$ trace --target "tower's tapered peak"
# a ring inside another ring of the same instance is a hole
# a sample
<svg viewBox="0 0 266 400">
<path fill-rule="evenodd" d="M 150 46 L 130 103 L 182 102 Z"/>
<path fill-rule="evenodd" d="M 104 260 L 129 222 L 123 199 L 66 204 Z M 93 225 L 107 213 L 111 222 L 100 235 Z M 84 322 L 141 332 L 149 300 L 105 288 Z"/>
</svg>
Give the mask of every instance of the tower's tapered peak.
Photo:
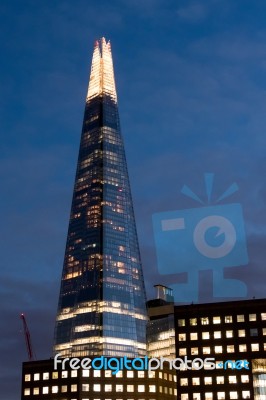
<svg viewBox="0 0 266 400">
<path fill-rule="evenodd" d="M 110 41 L 106 42 L 105 38 L 101 38 L 98 42 L 98 39 L 95 43 L 92 62 L 89 85 L 87 97 L 87 101 L 88 101 L 97 96 L 104 94 L 110 96 L 116 103 L 117 97 L 114 76 L 113 65 Z"/>
</svg>

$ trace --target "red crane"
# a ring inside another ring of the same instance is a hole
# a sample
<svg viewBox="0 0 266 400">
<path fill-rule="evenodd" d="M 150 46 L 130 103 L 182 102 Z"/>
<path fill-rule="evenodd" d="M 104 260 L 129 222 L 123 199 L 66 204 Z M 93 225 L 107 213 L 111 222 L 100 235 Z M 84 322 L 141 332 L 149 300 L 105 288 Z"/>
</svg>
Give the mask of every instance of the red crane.
<svg viewBox="0 0 266 400">
<path fill-rule="evenodd" d="M 20 316 L 21 320 L 22 318 L 24 333 L 25 339 L 28 355 L 29 362 L 30 361 L 34 360 L 34 354 L 31 342 L 30 334 L 25 317 L 26 316 L 22 313 Z"/>
</svg>

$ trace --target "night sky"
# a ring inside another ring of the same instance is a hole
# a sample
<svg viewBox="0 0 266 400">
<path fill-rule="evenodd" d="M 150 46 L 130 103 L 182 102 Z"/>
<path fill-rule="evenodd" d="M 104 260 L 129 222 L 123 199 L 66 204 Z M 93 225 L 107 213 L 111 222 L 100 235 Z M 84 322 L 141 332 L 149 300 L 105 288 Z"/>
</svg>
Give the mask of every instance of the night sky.
<svg viewBox="0 0 266 400">
<path fill-rule="evenodd" d="M 266 215 L 266 137 L 265 133 L 266 119 L 266 4 L 264 0 L 190 0 L 36 1 L 3 1 L 1 5 L 1 175 L 1 279 L 0 283 L 1 311 L 0 334 L 1 338 L 0 393 L 3 400 L 20 399 L 21 362 L 28 360 L 19 313 L 26 313 L 36 355 L 40 359 L 50 357 L 64 251 L 85 100 L 94 40 L 103 36 L 111 40 L 117 87 L 122 132 L 124 138 L 148 298 L 153 296 L 153 285 L 159 283 L 169 284 L 173 276 L 159 275 L 152 223 L 154 213 L 203 207 L 180 192 L 185 183 L 207 204 L 203 173 L 215 173 L 212 198 L 216 199 L 235 181 L 240 189 L 219 204 L 241 203 L 243 211 L 249 260 L 247 265 L 228 268 L 224 274 L 246 282 L 247 298 L 265 297 Z M 214 301 L 209 270 L 199 279 L 210 284 L 200 289 L 200 301 Z M 178 282 L 186 282 L 185 271 L 174 278 Z"/>
</svg>

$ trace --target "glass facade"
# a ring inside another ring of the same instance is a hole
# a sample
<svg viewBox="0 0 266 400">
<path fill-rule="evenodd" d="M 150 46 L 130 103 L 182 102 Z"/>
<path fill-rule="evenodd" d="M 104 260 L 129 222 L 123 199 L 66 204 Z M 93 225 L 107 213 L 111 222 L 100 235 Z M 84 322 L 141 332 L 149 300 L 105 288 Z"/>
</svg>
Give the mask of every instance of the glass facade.
<svg viewBox="0 0 266 400">
<path fill-rule="evenodd" d="M 145 290 L 129 181 L 123 141 L 121 136 L 110 43 L 103 38 L 95 44 L 84 118 L 67 240 L 61 285 L 55 333 L 54 353 L 59 353 L 63 356 L 84 356 L 91 355 L 120 356 L 142 356 L 146 354 L 146 305 Z"/>
</svg>

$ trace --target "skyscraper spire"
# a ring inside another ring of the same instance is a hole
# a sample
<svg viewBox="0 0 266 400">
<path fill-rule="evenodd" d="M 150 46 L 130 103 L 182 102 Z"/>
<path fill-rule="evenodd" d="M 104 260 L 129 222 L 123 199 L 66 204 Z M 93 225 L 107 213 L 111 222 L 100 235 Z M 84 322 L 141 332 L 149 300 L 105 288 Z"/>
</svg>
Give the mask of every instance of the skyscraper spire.
<svg viewBox="0 0 266 400">
<path fill-rule="evenodd" d="M 146 319 L 145 292 L 134 215 L 123 141 L 121 136 L 110 42 L 103 38 L 95 43 L 88 91 L 86 101 L 78 161 L 65 254 L 58 309 L 55 336 L 54 353 L 60 352 L 63 356 L 77 356 L 100 355 L 111 356 L 126 355 L 130 357 L 145 355 L 146 347 Z"/>
</svg>

